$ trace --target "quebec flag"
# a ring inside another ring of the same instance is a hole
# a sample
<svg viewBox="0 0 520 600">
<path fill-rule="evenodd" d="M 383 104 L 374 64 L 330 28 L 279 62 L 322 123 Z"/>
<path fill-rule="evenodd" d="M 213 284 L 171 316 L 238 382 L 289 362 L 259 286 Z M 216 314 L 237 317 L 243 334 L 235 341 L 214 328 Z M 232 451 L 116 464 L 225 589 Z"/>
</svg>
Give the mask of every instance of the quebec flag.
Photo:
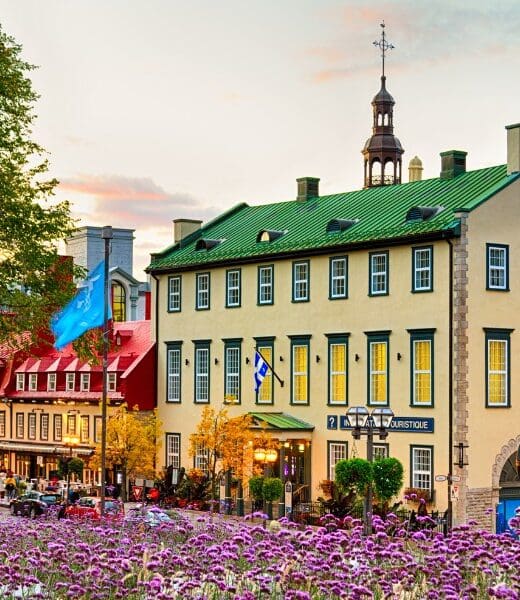
<svg viewBox="0 0 520 600">
<path fill-rule="evenodd" d="M 55 337 L 54 347 L 59 350 L 82 335 L 88 330 L 103 325 L 104 319 L 104 270 L 105 262 L 103 259 L 89 275 L 85 281 L 78 286 L 79 290 L 76 296 L 59 312 L 54 315 L 51 322 L 51 329 Z M 108 317 L 111 318 L 110 305 Z"/>
<path fill-rule="evenodd" d="M 268 365 L 259 353 L 255 351 L 254 371 L 255 391 L 257 393 L 259 389 L 268 370 Z"/>
</svg>

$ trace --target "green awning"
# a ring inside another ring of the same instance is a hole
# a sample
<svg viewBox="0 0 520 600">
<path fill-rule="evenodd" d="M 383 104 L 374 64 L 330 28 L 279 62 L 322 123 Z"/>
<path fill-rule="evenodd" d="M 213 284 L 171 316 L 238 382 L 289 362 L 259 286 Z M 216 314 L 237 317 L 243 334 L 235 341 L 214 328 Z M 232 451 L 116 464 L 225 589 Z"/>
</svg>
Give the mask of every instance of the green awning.
<svg viewBox="0 0 520 600">
<path fill-rule="evenodd" d="M 270 429 L 292 431 L 313 431 L 315 426 L 299 419 L 284 413 L 269 413 L 249 412 L 253 419 L 253 428 L 261 427 L 264 422 Z"/>
</svg>

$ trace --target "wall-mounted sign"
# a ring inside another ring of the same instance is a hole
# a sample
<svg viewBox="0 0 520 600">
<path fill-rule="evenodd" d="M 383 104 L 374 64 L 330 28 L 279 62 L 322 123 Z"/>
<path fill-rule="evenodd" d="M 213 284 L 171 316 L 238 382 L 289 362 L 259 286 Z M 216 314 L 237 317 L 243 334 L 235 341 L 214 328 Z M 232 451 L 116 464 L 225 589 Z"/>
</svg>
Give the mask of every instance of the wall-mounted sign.
<svg viewBox="0 0 520 600">
<path fill-rule="evenodd" d="M 434 433 L 434 418 L 414 417 L 408 417 L 394 416 L 390 426 L 390 431 L 400 432 L 421 433 Z M 339 429 L 346 430 L 352 429 L 346 415 L 339 415 Z M 327 429 L 336 429 L 338 426 L 332 426 L 333 423 L 337 423 L 338 416 L 334 415 L 327 415 Z"/>
</svg>

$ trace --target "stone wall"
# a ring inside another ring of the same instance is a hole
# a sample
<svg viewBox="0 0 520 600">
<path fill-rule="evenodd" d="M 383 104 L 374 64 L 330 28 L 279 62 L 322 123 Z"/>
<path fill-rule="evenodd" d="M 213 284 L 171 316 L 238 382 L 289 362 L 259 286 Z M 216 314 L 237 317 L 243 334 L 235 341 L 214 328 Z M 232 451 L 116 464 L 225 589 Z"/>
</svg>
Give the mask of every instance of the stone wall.
<svg viewBox="0 0 520 600">
<path fill-rule="evenodd" d="M 475 520 L 480 528 L 490 531 L 495 531 L 495 517 L 493 509 L 493 492 L 492 488 L 474 488 L 472 489 L 467 489 L 466 496 L 466 514 L 467 520 Z"/>
</svg>

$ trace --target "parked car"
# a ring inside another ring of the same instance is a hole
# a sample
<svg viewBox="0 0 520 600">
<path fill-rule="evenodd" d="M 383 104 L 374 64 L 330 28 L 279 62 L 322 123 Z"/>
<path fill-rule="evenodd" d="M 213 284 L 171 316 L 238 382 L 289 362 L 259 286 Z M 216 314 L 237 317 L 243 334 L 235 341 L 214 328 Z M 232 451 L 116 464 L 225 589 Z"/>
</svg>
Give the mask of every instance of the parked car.
<svg viewBox="0 0 520 600">
<path fill-rule="evenodd" d="M 138 524 L 142 523 L 151 527 L 157 527 L 161 525 L 174 523 L 173 522 L 172 518 L 164 511 L 157 507 L 153 506 L 154 507 L 137 507 L 130 509 L 128 516 L 126 518 L 127 521 Z"/>
<path fill-rule="evenodd" d="M 29 516 L 33 518 L 47 512 L 50 507 L 56 507 L 58 516 L 63 516 L 65 509 L 62 496 L 56 493 L 39 492 L 31 490 L 10 502 L 10 511 L 12 515 L 20 515 Z"/>
<path fill-rule="evenodd" d="M 73 518 L 84 518 L 98 520 L 101 518 L 101 497 L 81 497 L 76 503 L 68 505 L 65 510 L 65 516 Z M 122 520 L 124 517 L 124 506 L 121 501 L 110 498 L 105 498 L 105 517 L 116 520 Z"/>
</svg>

